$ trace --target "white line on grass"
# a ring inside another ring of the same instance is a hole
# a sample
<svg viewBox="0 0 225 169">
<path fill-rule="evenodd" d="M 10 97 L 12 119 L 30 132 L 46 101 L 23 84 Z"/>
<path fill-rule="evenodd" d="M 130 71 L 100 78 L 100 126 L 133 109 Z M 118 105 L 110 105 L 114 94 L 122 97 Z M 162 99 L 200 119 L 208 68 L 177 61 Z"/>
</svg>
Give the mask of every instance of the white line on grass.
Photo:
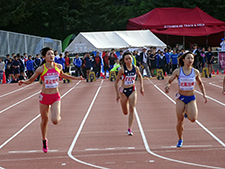
<svg viewBox="0 0 225 169">
<path fill-rule="evenodd" d="M 72 155 L 72 151 L 76 143 L 79 136 L 86 121 L 87 117 L 88 117 L 94 103 L 101 88 L 102 84 L 104 80 L 102 80 L 100 85 L 97 91 L 96 92 L 94 97 L 88 109 L 86 114 L 83 119 L 78 130 L 76 134 L 68 151 L 68 153 L 67 153 L 70 158 L 76 161 L 85 165 L 86 165 L 97 168 L 104 169 L 109 169 L 104 167 L 103 167 L 88 163 L 80 160 L 76 158 Z"/>
</svg>

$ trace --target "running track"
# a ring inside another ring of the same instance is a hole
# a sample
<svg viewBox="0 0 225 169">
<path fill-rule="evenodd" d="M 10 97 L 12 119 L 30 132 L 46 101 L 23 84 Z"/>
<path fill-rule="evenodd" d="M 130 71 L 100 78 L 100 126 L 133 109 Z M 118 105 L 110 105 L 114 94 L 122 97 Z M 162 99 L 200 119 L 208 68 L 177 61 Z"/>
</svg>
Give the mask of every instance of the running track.
<svg viewBox="0 0 225 169">
<path fill-rule="evenodd" d="M 115 169 L 178 169 L 183 168 L 187 169 L 208 168 L 225 168 L 225 96 L 221 94 L 223 75 L 218 75 L 210 79 L 203 79 L 207 94 L 210 97 L 206 105 L 196 86 L 196 94 L 199 113 L 198 122 L 192 123 L 185 119 L 184 130 L 184 145 L 181 149 L 175 147 L 178 139 L 177 134 L 175 129 L 176 123 L 174 96 L 177 90 L 177 84 L 175 81 L 171 86 L 171 90 L 167 96 L 164 92 L 164 85 L 167 80 L 145 79 L 144 82 L 145 96 L 142 96 L 139 91 L 139 83 L 137 80 L 138 100 L 135 113 L 136 117 L 133 126 L 134 137 L 126 135 L 128 117 L 122 114 L 120 106 L 115 100 L 114 83 L 107 80 L 98 79 L 96 82 L 90 83 L 83 81 L 74 81 L 68 84 L 60 83 L 59 87 L 62 98 L 62 121 L 56 126 L 49 122 L 48 133 L 49 147 L 50 151 L 46 154 L 41 151 L 42 147 L 40 127 L 40 119 L 38 103 L 38 94 L 41 88 L 40 84 L 34 83 L 28 86 L 19 86 L 15 84 L 0 85 L 0 169 L 18 169 L 22 168 L 43 169 L 70 169 L 72 168 L 83 169 L 99 168 L 104 169 L 110 168 Z"/>
</svg>

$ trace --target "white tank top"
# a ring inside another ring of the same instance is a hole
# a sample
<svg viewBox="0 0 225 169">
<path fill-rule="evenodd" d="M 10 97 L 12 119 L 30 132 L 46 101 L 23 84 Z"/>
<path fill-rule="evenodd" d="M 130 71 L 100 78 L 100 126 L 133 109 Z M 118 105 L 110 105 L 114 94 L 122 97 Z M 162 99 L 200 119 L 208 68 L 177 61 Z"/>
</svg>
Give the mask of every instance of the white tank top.
<svg viewBox="0 0 225 169">
<path fill-rule="evenodd" d="M 189 75 L 185 75 L 183 71 L 182 67 L 180 67 L 180 71 L 178 79 L 178 84 L 180 88 L 180 90 L 188 91 L 190 90 L 194 90 L 195 82 L 196 79 L 194 69 L 193 67 L 192 70 L 190 74 Z"/>
</svg>

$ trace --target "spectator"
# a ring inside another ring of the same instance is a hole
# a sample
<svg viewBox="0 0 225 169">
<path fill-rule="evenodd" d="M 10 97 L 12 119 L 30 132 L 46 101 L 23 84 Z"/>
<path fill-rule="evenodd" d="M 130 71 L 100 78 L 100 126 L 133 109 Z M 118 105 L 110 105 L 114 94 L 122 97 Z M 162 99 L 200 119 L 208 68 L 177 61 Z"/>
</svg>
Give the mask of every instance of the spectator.
<svg viewBox="0 0 225 169">
<path fill-rule="evenodd" d="M 82 75 L 84 77 L 81 67 L 82 66 L 82 62 L 81 57 L 80 59 L 77 52 L 75 55 L 75 57 L 73 63 L 73 64 L 75 67 L 75 76 L 78 77 L 76 76 L 81 76 Z"/>
<path fill-rule="evenodd" d="M 62 54 L 59 55 L 59 60 L 58 58 L 56 63 L 57 63 L 62 65 L 63 72 L 65 72 L 65 59 L 64 59 Z"/>
<path fill-rule="evenodd" d="M 208 52 L 206 54 L 206 58 L 208 66 L 209 73 L 209 77 L 211 77 L 211 73 L 213 72 L 213 63 L 214 55 L 213 55 L 211 47 L 209 47 L 207 48 Z"/>
<path fill-rule="evenodd" d="M 24 60 L 19 53 L 17 54 L 18 60 L 20 63 L 20 74 L 19 78 L 20 80 L 24 80 L 25 78 L 25 65 Z"/>
<path fill-rule="evenodd" d="M 65 62 L 65 73 L 69 73 L 70 63 L 69 53 L 66 51 L 65 54 L 65 58 L 64 56 Z"/>
<path fill-rule="evenodd" d="M 221 50 L 221 51 L 225 51 L 225 39 L 223 37 L 221 44 L 220 42 Z"/>
<path fill-rule="evenodd" d="M 166 58 L 164 54 L 163 55 L 163 50 L 162 52 L 161 50 L 160 55 L 158 55 L 157 60 L 158 69 L 162 69 L 163 70 L 163 74 L 165 74 L 166 62 Z"/>
<path fill-rule="evenodd" d="M 85 80 L 86 78 L 86 67 L 84 58 L 88 55 L 87 54 L 86 52 L 83 57 L 82 59 L 81 57 L 82 63 L 82 71 L 84 75 Z"/>
<path fill-rule="evenodd" d="M 120 55 L 116 57 L 118 57 L 118 60 L 122 59 L 123 52 L 124 51 L 120 50 Z"/>
<path fill-rule="evenodd" d="M 92 65 L 92 61 L 91 57 L 89 53 L 87 53 L 84 58 L 85 67 L 86 73 L 86 82 L 88 82 L 89 75 L 91 70 Z"/>
<path fill-rule="evenodd" d="M 111 49 L 111 52 L 115 58 L 118 58 L 116 52 L 115 54 L 115 50 L 113 49 Z"/>
<path fill-rule="evenodd" d="M 136 66 L 138 66 L 139 67 L 141 63 L 140 56 L 139 54 L 138 56 L 138 52 L 139 51 L 135 50 L 134 49 L 133 56 L 135 56 L 136 60 Z"/>
<path fill-rule="evenodd" d="M 178 54 L 176 53 L 176 49 L 174 49 L 172 54 L 171 57 L 172 71 L 171 69 L 172 73 L 177 67 L 178 63 Z"/>
<path fill-rule="evenodd" d="M 115 71 L 116 73 L 117 76 L 119 69 L 120 71 L 121 65 L 119 59 L 115 59 L 115 62 L 114 67 L 109 71 Z M 121 61 L 123 60 L 121 59 L 120 59 Z"/>
<path fill-rule="evenodd" d="M 26 63 L 28 64 L 26 64 L 27 70 L 27 74 L 29 80 L 30 78 L 34 73 L 34 61 L 32 60 L 32 56 L 30 55 L 29 54 L 28 59 Z"/>
<path fill-rule="evenodd" d="M 141 60 L 141 64 L 144 68 L 141 69 L 141 72 L 143 76 L 143 69 L 145 69 L 148 77 L 152 77 L 151 76 L 149 68 L 147 61 L 147 52 L 146 54 L 147 48 L 145 47 L 144 46 L 142 51 L 144 51 L 140 53 Z"/>
<path fill-rule="evenodd" d="M 164 54 L 166 59 L 165 72 L 166 70 L 167 74 L 170 74 L 170 66 L 171 68 L 170 56 L 168 52 L 168 50 L 166 47 L 164 50 Z"/>
<path fill-rule="evenodd" d="M 110 70 L 114 67 L 115 61 L 116 58 L 114 57 L 113 53 L 110 53 L 110 56 L 108 60 L 109 63 L 107 64 L 110 66 Z"/>
<path fill-rule="evenodd" d="M 6 81 L 10 80 L 9 79 L 9 69 L 7 69 L 7 64 L 9 61 L 10 55 L 8 53 L 6 56 L 5 62 L 4 60 L 5 64 L 5 69 Z"/>
<path fill-rule="evenodd" d="M 24 53 L 23 57 L 24 55 L 25 66 L 26 64 L 27 59 L 28 61 L 27 53 Z"/>
<path fill-rule="evenodd" d="M 34 70 L 35 70 L 40 66 L 42 61 L 41 60 L 39 54 L 36 54 L 36 57 L 34 61 Z"/>
<path fill-rule="evenodd" d="M 205 67 L 206 59 L 205 47 L 203 47 L 200 53 L 200 55 L 202 58 L 202 65 L 201 66 L 202 68 Z"/>
<path fill-rule="evenodd" d="M 151 74 L 154 78 L 154 73 L 157 68 L 157 60 L 156 62 L 157 57 L 157 53 L 156 53 L 155 49 L 153 49 L 150 55 L 149 60 L 150 58 L 151 68 Z"/>
<path fill-rule="evenodd" d="M 12 65 L 14 69 L 13 68 L 15 79 L 14 78 L 15 82 L 17 82 L 20 75 L 20 65 L 21 67 L 20 61 L 19 61 L 17 56 L 15 56 L 14 59 L 13 63 L 12 64 Z"/>
<path fill-rule="evenodd" d="M 39 54 L 36 54 L 36 57 L 34 61 L 34 70 L 35 72 L 37 68 L 41 65 L 42 61 L 40 58 Z M 39 75 L 36 80 L 37 81 L 39 81 L 40 77 L 40 75 Z"/>
<path fill-rule="evenodd" d="M 198 69 L 198 71 L 200 67 L 200 63 L 202 58 L 200 55 L 200 52 L 199 52 L 197 44 L 194 44 L 193 47 L 193 52 L 192 52 L 194 56 L 194 63 L 193 64 L 194 68 Z"/>
<path fill-rule="evenodd" d="M 13 68 L 12 63 L 13 65 L 13 61 L 12 58 L 9 58 L 9 61 L 7 63 L 7 67 L 9 74 L 8 78 L 8 82 L 6 83 L 11 83 L 14 78 Z"/>
<path fill-rule="evenodd" d="M 5 70 L 5 63 L 1 57 L 0 59 L 0 83 L 2 83 L 3 79 L 3 73 Z"/>
<path fill-rule="evenodd" d="M 101 67 L 101 59 L 99 55 L 99 52 L 97 52 L 95 57 L 94 58 L 94 67 L 95 75 L 98 79 L 100 77 Z"/>
<path fill-rule="evenodd" d="M 108 51 L 105 51 L 105 56 L 103 57 L 104 71 L 104 75 L 106 78 L 106 75 L 107 69 L 109 73 L 110 69 L 109 60 Z"/>
<path fill-rule="evenodd" d="M 57 61 L 60 57 L 57 50 L 54 51 L 55 59 L 56 64 L 57 62 Z"/>
</svg>

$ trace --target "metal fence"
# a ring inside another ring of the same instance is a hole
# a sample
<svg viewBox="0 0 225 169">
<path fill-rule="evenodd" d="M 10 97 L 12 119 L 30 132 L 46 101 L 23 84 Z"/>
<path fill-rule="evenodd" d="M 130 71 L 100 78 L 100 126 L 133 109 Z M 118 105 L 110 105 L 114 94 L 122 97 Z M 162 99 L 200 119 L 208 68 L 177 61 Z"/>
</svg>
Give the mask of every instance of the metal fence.
<svg viewBox="0 0 225 169">
<path fill-rule="evenodd" d="M 26 53 L 29 55 L 35 56 L 36 54 L 40 54 L 40 50 L 44 47 L 50 47 L 54 50 L 57 50 L 59 54 L 60 53 L 62 52 L 62 47 L 61 40 L 52 39 L 50 38 L 46 38 L 35 36 L 24 34 L 17 33 L 6 31 L 0 30 L 0 56 L 4 56 L 7 54 L 18 53 L 22 54 Z"/>
</svg>

